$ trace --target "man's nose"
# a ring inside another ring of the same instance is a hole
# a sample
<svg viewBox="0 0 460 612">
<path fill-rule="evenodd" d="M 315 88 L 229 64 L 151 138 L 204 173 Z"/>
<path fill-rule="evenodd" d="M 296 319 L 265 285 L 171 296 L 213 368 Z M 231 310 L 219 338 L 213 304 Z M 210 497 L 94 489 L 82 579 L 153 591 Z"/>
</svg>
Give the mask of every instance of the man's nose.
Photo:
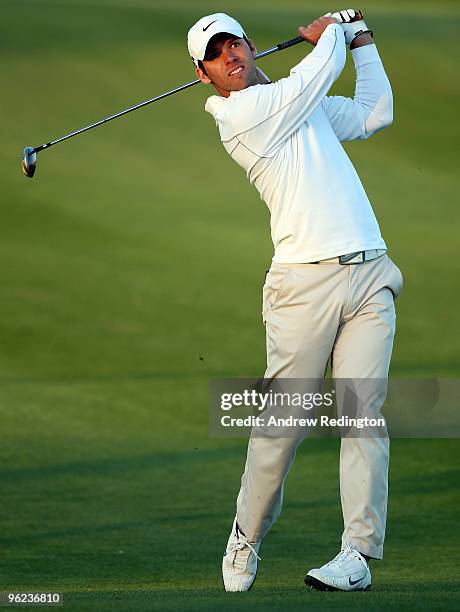
<svg viewBox="0 0 460 612">
<path fill-rule="evenodd" d="M 237 58 L 238 57 L 236 53 L 232 48 L 225 50 L 225 56 L 224 54 L 225 61 L 226 63 L 230 63 L 234 62 Z"/>
</svg>

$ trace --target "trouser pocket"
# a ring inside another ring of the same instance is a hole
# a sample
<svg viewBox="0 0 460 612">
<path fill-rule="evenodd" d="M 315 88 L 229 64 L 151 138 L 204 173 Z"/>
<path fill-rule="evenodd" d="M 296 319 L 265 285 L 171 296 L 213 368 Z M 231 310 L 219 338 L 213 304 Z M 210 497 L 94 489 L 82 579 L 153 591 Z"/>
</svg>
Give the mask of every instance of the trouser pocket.
<svg viewBox="0 0 460 612">
<path fill-rule="evenodd" d="M 265 282 L 262 291 L 262 318 L 264 325 L 266 322 L 270 312 L 275 308 L 281 294 L 282 288 L 288 272 L 288 267 L 280 265 L 272 264 L 270 270 L 266 273 Z"/>
<path fill-rule="evenodd" d="M 388 259 L 391 265 L 392 272 L 391 277 L 388 283 L 388 286 L 392 292 L 395 300 L 398 297 L 403 286 L 404 281 L 403 280 L 403 276 L 400 270 L 396 264 L 389 258 Z"/>
</svg>

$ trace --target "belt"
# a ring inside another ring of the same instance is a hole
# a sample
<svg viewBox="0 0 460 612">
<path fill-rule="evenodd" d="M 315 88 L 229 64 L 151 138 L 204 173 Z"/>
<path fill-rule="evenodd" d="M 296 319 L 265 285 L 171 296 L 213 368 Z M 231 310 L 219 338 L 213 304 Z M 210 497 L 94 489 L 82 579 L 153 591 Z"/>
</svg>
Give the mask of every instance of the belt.
<svg viewBox="0 0 460 612">
<path fill-rule="evenodd" d="M 375 259 L 382 256 L 386 253 L 386 249 L 373 249 L 345 254 L 337 257 L 331 258 L 313 262 L 309 262 L 314 264 L 331 263 L 338 263 L 342 265 L 347 265 L 358 264 Z"/>
</svg>

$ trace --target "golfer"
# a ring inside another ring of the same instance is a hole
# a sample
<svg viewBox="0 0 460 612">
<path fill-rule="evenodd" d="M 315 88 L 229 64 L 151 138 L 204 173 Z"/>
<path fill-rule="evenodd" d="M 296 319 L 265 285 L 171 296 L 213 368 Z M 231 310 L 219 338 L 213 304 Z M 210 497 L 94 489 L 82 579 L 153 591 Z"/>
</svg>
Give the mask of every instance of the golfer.
<svg viewBox="0 0 460 612">
<path fill-rule="evenodd" d="M 188 32 L 188 48 L 201 82 L 213 85 L 218 94 L 208 98 L 205 109 L 214 116 L 224 148 L 245 172 L 270 210 L 274 256 L 263 290 L 263 316 L 267 338 L 267 367 L 264 379 L 316 379 L 322 381 L 330 359 L 333 379 L 387 380 L 395 330 L 394 300 L 402 287 L 402 274 L 389 257 L 368 197 L 340 141 L 368 138 L 392 123 L 392 91 L 371 34 L 359 13 L 350 9 L 324 16 L 297 31 L 315 48 L 291 70 L 289 76 L 273 83 L 255 64 L 256 48 L 237 21 L 221 12 L 201 18 Z M 344 525 L 340 552 L 332 561 L 307 573 L 305 584 L 321 590 L 369 590 L 371 583 L 369 558 L 382 559 L 386 520 L 389 447 L 387 436 L 342 437 L 340 459 L 340 486 Z M 249 442 L 246 464 L 237 501 L 236 515 L 223 559 L 223 580 L 226 591 L 248 591 L 256 578 L 260 543 L 281 512 L 284 482 L 301 438 L 253 435 Z M 356 70 L 355 98 L 326 95 L 344 68 L 348 43 Z M 364 398 L 363 414 L 378 416 L 386 395 L 386 388 Z"/>
</svg>

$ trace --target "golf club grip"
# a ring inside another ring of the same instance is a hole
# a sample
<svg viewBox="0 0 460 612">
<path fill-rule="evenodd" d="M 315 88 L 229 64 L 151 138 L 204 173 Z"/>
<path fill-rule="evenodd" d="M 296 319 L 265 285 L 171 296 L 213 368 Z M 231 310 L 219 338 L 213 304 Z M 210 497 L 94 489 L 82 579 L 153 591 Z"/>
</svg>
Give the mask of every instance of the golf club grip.
<svg viewBox="0 0 460 612">
<path fill-rule="evenodd" d="M 282 50 L 305 41 L 306 43 L 305 39 L 300 36 L 298 36 L 294 38 L 277 44 L 276 47 L 277 45 L 278 50 Z"/>
</svg>

